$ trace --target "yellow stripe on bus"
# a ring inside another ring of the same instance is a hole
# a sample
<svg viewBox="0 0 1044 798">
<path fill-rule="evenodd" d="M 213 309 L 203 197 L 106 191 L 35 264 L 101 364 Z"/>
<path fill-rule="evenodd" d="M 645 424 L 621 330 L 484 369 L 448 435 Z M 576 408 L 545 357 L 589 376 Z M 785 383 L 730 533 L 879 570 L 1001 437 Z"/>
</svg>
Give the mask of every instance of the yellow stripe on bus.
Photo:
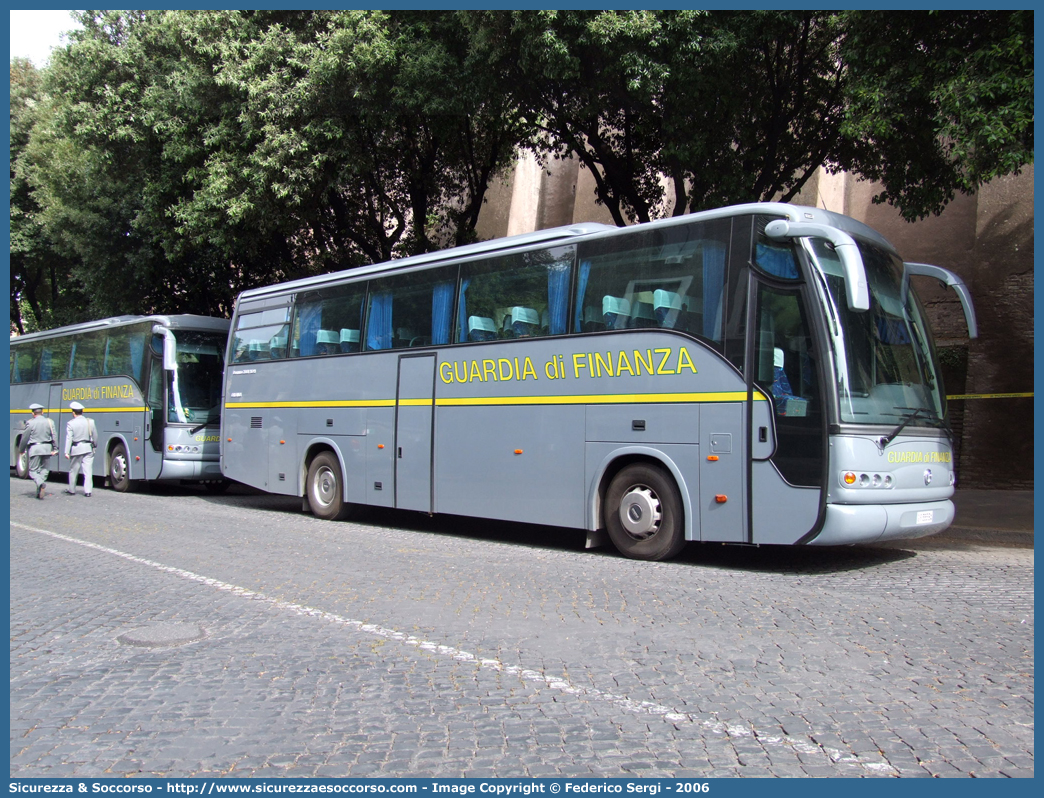
<svg viewBox="0 0 1044 798">
<path fill-rule="evenodd" d="M 370 400 L 339 400 L 296 402 L 291 401 L 269 402 L 228 402 L 225 406 L 232 409 L 308 408 L 367 407 L 422 406 L 434 405 L 443 407 L 478 406 L 532 405 L 621 404 L 715 402 L 739 402 L 747 400 L 747 393 L 743 391 L 730 392 L 683 393 L 595 395 L 480 397 L 459 398 L 445 397 L 434 399 Z M 767 397 L 759 393 L 754 393 L 754 401 L 767 401 Z"/>
<path fill-rule="evenodd" d="M 524 405 L 591 404 L 685 403 L 694 402 L 733 402 L 746 401 L 747 392 L 710 392 L 703 393 L 643 394 L 549 396 L 523 396 L 472 398 L 440 398 L 435 401 L 438 406 Z M 765 396 L 755 393 L 755 401 L 766 401 Z"/>
<path fill-rule="evenodd" d="M 84 412 L 88 414 L 93 413 L 143 412 L 147 410 L 147 407 L 91 407 L 85 406 Z M 44 410 L 44 414 L 71 414 L 72 410 L 68 408 L 56 408 L 52 410 Z M 10 414 L 31 414 L 32 411 L 27 408 L 23 409 L 19 409 L 11 408 Z"/>
</svg>

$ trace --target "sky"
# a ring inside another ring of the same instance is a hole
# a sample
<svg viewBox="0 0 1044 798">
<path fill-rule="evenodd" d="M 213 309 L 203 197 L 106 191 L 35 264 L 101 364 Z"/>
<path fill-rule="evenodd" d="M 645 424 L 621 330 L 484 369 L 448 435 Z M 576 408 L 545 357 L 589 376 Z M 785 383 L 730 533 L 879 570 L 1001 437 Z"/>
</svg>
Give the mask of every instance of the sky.
<svg viewBox="0 0 1044 798">
<path fill-rule="evenodd" d="M 51 49 L 62 44 L 61 34 L 77 26 L 67 10 L 10 10 L 10 57 L 28 57 L 37 68 L 42 68 L 48 59 Z"/>
</svg>

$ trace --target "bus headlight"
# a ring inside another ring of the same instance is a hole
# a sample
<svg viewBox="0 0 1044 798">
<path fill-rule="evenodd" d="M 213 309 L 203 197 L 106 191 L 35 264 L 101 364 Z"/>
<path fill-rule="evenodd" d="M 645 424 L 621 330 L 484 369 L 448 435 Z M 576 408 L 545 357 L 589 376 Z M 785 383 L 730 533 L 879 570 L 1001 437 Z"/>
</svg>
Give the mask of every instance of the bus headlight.
<svg viewBox="0 0 1044 798">
<path fill-rule="evenodd" d="M 850 488 L 869 489 L 891 489 L 894 484 L 894 478 L 891 474 L 869 473 L 858 473 L 850 471 L 840 473 L 840 478 L 842 486 Z"/>
<path fill-rule="evenodd" d="M 172 444 L 168 446 L 168 451 L 178 453 L 200 453 L 203 449 L 199 446 L 194 446 L 178 444 L 176 445 Z"/>
</svg>

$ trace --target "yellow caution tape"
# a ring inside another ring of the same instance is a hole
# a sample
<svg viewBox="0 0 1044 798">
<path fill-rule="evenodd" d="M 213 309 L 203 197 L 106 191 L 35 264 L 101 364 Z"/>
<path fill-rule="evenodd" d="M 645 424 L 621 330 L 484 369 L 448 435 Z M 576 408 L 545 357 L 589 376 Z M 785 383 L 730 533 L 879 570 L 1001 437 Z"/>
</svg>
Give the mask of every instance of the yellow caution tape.
<svg viewBox="0 0 1044 798">
<path fill-rule="evenodd" d="M 1033 398 L 1034 392 L 1023 392 L 1021 393 L 978 394 L 947 395 L 947 400 L 984 399 L 1019 398 Z"/>
</svg>

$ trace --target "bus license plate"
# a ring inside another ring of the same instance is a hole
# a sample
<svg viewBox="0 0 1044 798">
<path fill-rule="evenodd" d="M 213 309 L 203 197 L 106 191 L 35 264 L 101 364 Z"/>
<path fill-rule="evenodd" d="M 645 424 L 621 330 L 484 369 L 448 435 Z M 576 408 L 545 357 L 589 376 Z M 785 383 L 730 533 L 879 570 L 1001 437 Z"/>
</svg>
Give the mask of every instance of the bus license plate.
<svg viewBox="0 0 1044 798">
<path fill-rule="evenodd" d="M 917 525 L 928 524 L 932 523 L 933 519 L 933 511 L 921 511 L 917 513 L 916 522 Z"/>
</svg>

